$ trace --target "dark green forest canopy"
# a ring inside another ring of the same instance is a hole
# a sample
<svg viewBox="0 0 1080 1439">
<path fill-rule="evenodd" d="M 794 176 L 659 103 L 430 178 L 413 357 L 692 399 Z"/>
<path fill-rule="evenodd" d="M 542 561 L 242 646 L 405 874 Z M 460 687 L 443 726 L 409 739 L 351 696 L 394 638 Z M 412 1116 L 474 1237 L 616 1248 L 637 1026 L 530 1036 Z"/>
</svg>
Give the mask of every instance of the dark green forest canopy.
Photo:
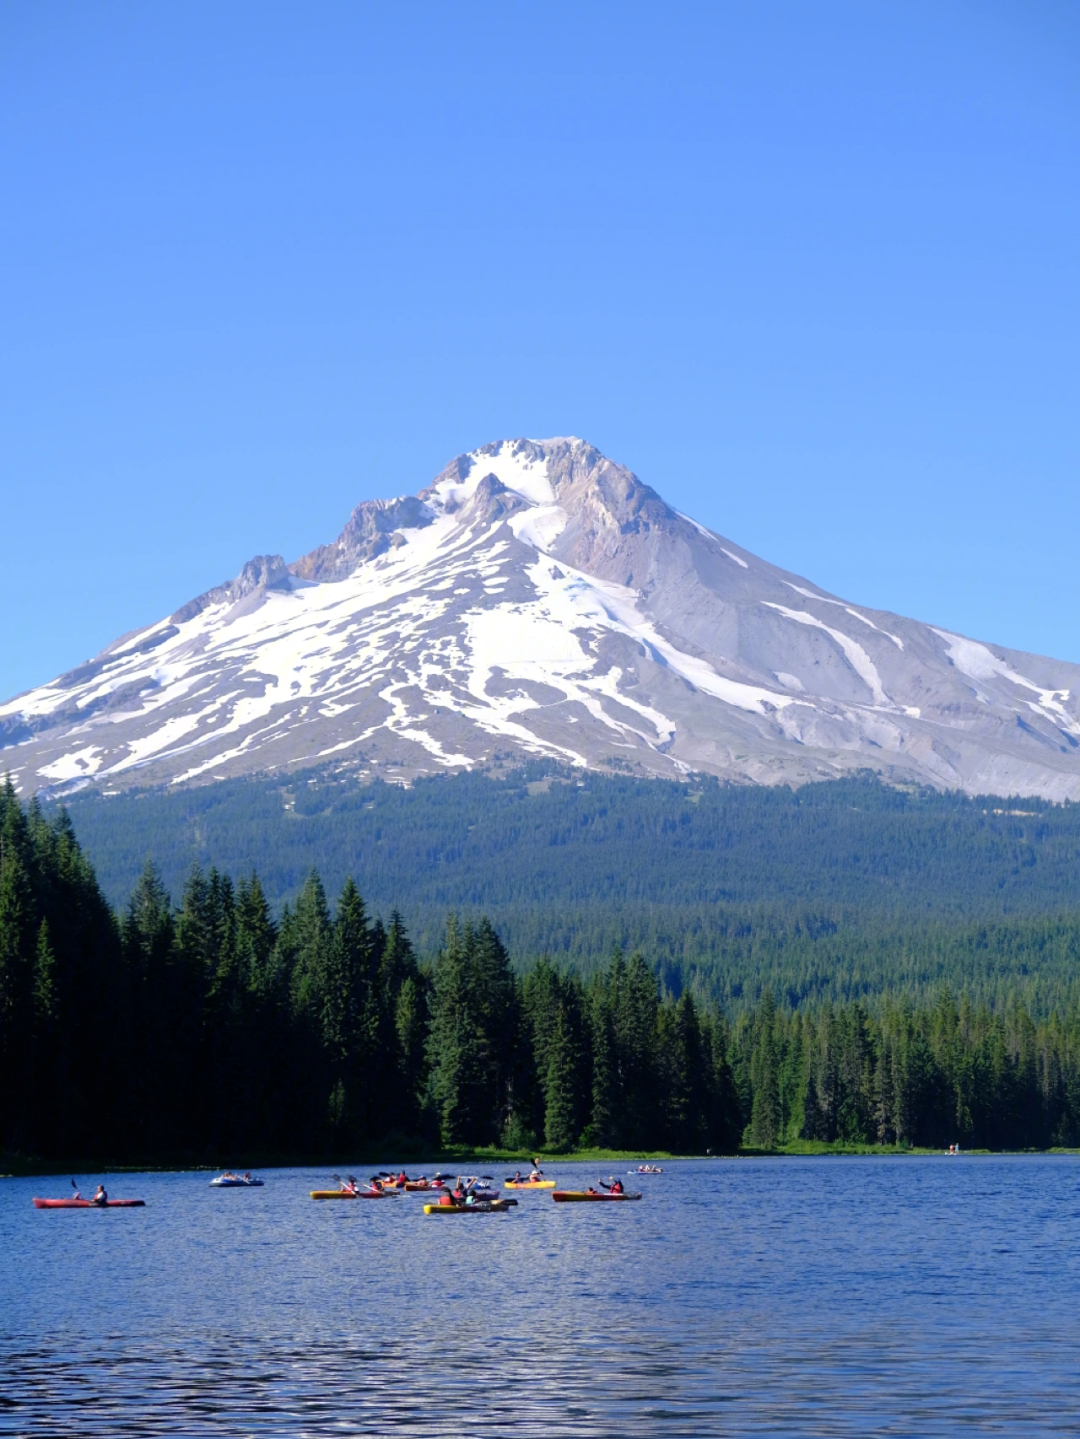
<svg viewBox="0 0 1080 1439">
<path fill-rule="evenodd" d="M 272 904 L 295 898 L 313 866 L 334 890 L 349 873 L 364 874 L 371 903 L 518 909 L 552 901 L 587 908 L 598 903 L 690 906 L 779 902 L 847 906 L 890 916 L 951 915 L 985 918 L 1068 910 L 1080 906 L 1080 805 L 894 789 L 869 776 L 801 787 L 726 786 L 707 776 L 683 783 L 552 772 L 539 764 L 504 780 L 469 774 L 422 780 L 409 788 L 378 782 L 368 785 L 320 773 L 235 780 L 169 792 L 144 791 L 104 797 L 94 790 L 75 795 L 67 804 L 107 897 L 119 904 L 129 894 L 147 857 L 155 859 L 168 886 L 178 889 L 194 860 L 240 872 L 257 865 Z"/>
<path fill-rule="evenodd" d="M 109 1155 L 113 1162 L 183 1162 L 223 1154 L 344 1155 L 362 1146 L 491 1145 L 529 1153 L 534 1146 L 731 1151 L 742 1141 L 770 1149 L 786 1143 L 1016 1147 L 1075 1145 L 1080 1138 L 1080 1004 L 1066 1003 L 1037 1019 L 1011 991 L 996 1011 L 941 988 L 929 1004 L 886 994 L 874 1008 L 857 1001 L 792 1009 L 778 1006 L 770 989 L 731 1022 L 715 1005 L 662 993 L 655 967 L 641 954 L 614 953 L 588 977 L 542 959 L 520 975 L 492 923 L 448 917 L 433 961 L 419 963 L 400 915 L 373 920 L 351 876 L 332 904 L 316 871 L 310 872 L 295 903 L 274 918 L 255 872 L 235 883 L 220 870 L 192 868 L 175 905 L 152 866 L 144 868 L 122 913 L 110 911 L 64 811 L 51 821 L 0 787 L 0 1154 L 45 1157 Z"/>
<path fill-rule="evenodd" d="M 257 868 L 272 908 L 296 897 L 313 867 L 334 894 L 352 873 L 373 910 L 386 914 L 395 906 L 409 915 L 418 953 L 434 954 L 449 910 L 489 916 L 518 964 L 547 953 L 588 973 L 616 946 L 642 949 L 672 994 L 687 989 L 732 1008 L 757 1000 L 766 986 L 787 1003 L 872 996 L 893 988 L 926 999 L 944 980 L 993 1005 L 1016 993 L 1037 1013 L 1072 995 L 1080 965 L 1080 805 L 889 788 L 870 776 L 789 788 L 735 787 L 697 776 L 685 784 L 558 771 L 539 762 L 504 780 L 469 774 L 422 781 L 409 788 L 320 773 L 228 781 L 182 791 L 76 795 L 69 803 L 72 819 L 110 900 L 124 903 L 148 857 L 156 862 L 171 893 L 179 892 L 194 861 L 240 875 Z"/>
</svg>

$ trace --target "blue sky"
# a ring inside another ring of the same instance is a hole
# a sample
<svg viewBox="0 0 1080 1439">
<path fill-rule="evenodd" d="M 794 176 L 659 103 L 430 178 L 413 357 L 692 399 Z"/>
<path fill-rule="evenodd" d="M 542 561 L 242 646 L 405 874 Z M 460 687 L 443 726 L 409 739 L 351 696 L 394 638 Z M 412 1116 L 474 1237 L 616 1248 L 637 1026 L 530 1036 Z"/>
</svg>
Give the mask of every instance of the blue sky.
<svg viewBox="0 0 1080 1439">
<path fill-rule="evenodd" d="M 1080 661 L 1080 183 L 1080 10 L 1072 3 L 903 3 L 469 4 L 36 3 L 0 7 L 0 518 L 0 696 L 40 683 L 235 572 L 255 552 L 296 556 L 335 535 L 358 499 L 417 490 L 457 453 L 498 437 L 582 434 L 709 527 L 844 596 L 1012 646 Z"/>
</svg>

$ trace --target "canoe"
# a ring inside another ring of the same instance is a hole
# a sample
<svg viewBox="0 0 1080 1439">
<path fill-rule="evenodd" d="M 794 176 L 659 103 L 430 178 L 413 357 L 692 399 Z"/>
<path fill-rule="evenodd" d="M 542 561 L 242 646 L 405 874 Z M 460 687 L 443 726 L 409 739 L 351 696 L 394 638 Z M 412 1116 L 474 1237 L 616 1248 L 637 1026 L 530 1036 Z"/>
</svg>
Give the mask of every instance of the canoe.
<svg viewBox="0 0 1080 1439">
<path fill-rule="evenodd" d="M 457 1215 L 483 1213 L 501 1213 L 508 1212 L 510 1208 L 516 1205 L 516 1201 L 503 1199 L 481 1201 L 473 1204 L 459 1205 L 425 1204 L 423 1208 L 426 1215 Z"/>
<path fill-rule="evenodd" d="M 530 1181 L 517 1181 L 507 1180 L 505 1183 L 505 1188 L 512 1189 L 550 1189 L 554 1190 L 556 1181 L 552 1180 Z"/>
<path fill-rule="evenodd" d="M 109 1200 L 104 1204 L 96 1204 L 89 1200 L 78 1198 L 69 1198 L 51 1199 L 34 1197 L 32 1202 L 37 1209 L 93 1209 L 119 1207 L 145 1207 L 145 1201 L 140 1199 L 115 1199 Z"/>
<path fill-rule="evenodd" d="M 341 1200 L 364 1199 L 378 1199 L 391 1196 L 385 1191 L 370 1189 L 362 1189 L 354 1192 L 335 1190 L 310 1191 L 310 1195 L 313 1200 Z"/>
<path fill-rule="evenodd" d="M 552 1197 L 555 1202 L 584 1202 L 627 1201 L 641 1200 L 642 1196 L 641 1192 L 627 1192 L 616 1194 L 604 1192 L 594 1192 L 560 1191 L 556 1190 L 552 1192 Z"/>
</svg>

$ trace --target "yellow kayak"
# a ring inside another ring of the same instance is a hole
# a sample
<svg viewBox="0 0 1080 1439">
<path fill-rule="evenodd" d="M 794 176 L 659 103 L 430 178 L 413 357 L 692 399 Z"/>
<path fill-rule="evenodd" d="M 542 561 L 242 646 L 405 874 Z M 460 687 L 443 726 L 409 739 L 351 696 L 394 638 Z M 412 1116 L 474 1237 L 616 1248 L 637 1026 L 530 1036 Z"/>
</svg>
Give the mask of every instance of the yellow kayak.
<svg viewBox="0 0 1080 1439">
<path fill-rule="evenodd" d="M 518 1181 L 506 1180 L 505 1187 L 509 1189 L 554 1189 L 556 1181 L 552 1180 L 528 1181 Z"/>
<path fill-rule="evenodd" d="M 310 1191 L 310 1195 L 313 1200 L 342 1200 L 365 1199 L 376 1199 L 384 1197 L 392 1197 L 381 1191 L 364 1189 L 355 1191 L 333 1190 Z"/>
</svg>

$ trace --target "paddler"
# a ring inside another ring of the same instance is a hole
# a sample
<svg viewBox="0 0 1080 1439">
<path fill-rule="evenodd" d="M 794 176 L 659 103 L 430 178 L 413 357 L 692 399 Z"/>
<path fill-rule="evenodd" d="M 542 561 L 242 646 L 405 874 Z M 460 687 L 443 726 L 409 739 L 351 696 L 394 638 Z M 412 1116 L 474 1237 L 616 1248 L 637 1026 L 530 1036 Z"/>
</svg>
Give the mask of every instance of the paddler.
<svg viewBox="0 0 1080 1439">
<path fill-rule="evenodd" d="M 108 1195 L 104 1185 L 99 1183 L 96 1191 L 91 1201 L 92 1204 L 99 1207 L 105 1207 L 108 1202 Z"/>
<path fill-rule="evenodd" d="M 597 1181 L 601 1191 L 605 1191 L 612 1194 L 622 1194 L 624 1190 L 621 1180 L 611 1175 L 609 1182 L 605 1183 L 602 1179 Z"/>
</svg>

